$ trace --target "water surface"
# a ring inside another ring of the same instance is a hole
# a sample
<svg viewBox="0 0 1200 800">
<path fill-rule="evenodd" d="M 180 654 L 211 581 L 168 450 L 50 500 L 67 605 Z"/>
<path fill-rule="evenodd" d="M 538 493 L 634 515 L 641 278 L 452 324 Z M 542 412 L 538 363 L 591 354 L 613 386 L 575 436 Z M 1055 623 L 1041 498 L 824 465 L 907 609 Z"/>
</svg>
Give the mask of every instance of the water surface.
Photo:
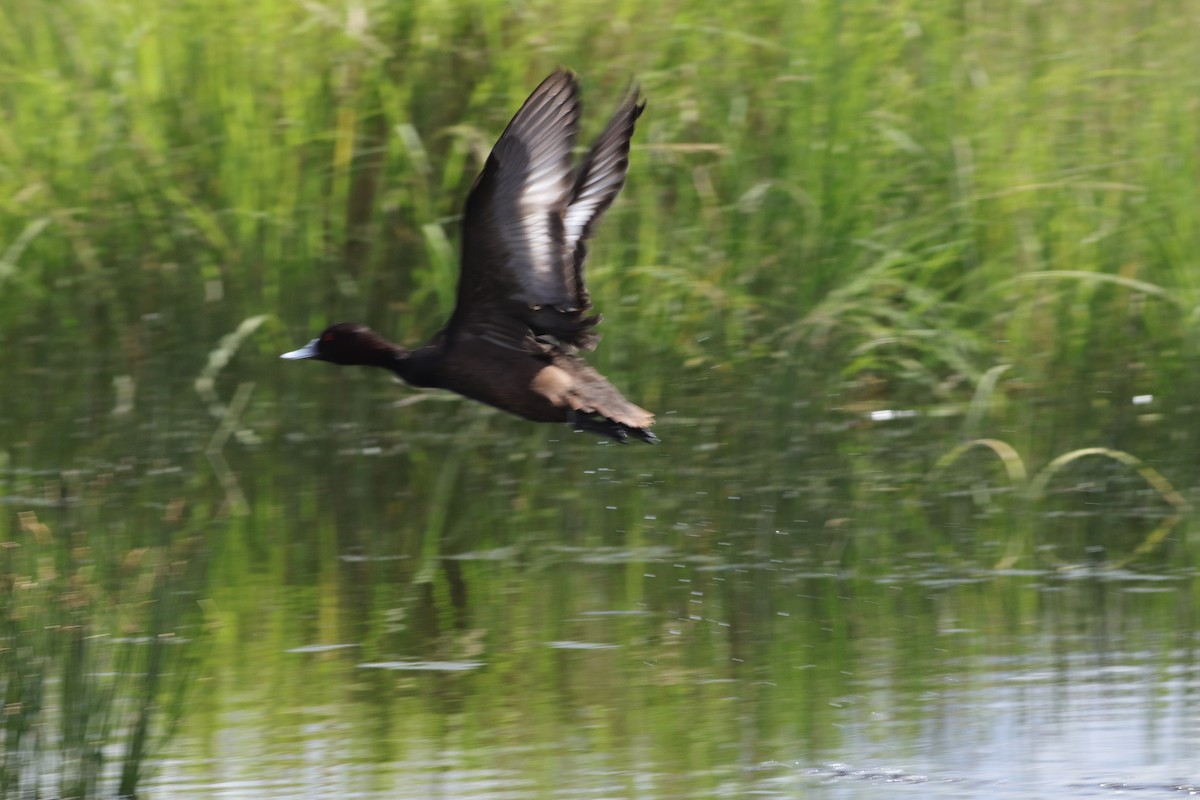
<svg viewBox="0 0 1200 800">
<path fill-rule="evenodd" d="M 617 446 L 559 428 L 538 427 L 436 393 L 420 399 L 372 375 L 278 365 L 246 354 L 245 375 L 230 374 L 225 397 L 263 377 L 226 433 L 182 375 L 172 389 L 139 394 L 133 411 L 62 404 L 55 421 L 9 410 L 5 503 L 12 514 L 32 512 L 53 531 L 89 537 L 89 559 L 119 587 L 131 552 L 188 540 L 204 575 L 182 592 L 180 644 L 195 655 L 174 733 L 148 760 L 145 797 L 328 798 L 1038 797 L 1179 796 L 1197 782 L 1197 576 L 1185 519 L 1137 472 L 1101 455 L 1063 467 L 1037 499 L 1011 485 L 988 452 L 967 454 L 945 470 L 936 462 L 962 440 L 959 415 L 929 412 L 871 417 L 854 407 L 773 400 L 759 417 L 747 418 L 739 388 L 692 375 L 661 400 L 663 446 Z M 1193 468 L 1159 458 L 1157 472 L 1185 482 Z M 1149 425 L 1128 448 L 1153 453 L 1160 432 Z M 742 389 L 758 397 L 786 395 L 766 382 Z M 1054 454 L 1024 449 L 1032 471 Z M 1079 446 L 1095 443 L 1094 432 L 1080 430 Z M 688 404 L 707 390 L 703 414 Z"/>
</svg>

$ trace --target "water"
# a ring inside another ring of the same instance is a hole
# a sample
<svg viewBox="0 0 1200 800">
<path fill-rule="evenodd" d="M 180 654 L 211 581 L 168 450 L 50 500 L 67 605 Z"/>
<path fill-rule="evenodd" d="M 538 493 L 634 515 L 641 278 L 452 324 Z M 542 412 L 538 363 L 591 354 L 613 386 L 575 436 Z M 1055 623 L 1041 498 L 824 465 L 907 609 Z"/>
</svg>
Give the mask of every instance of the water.
<svg viewBox="0 0 1200 800">
<path fill-rule="evenodd" d="M 631 603 L 619 568 L 597 568 L 573 557 L 546 562 L 539 585 L 566 604 L 561 609 L 533 600 L 527 568 L 505 561 L 492 578 L 518 596 L 508 609 L 485 612 L 488 622 L 455 635 L 447 647 L 476 660 L 396 662 L 412 669 L 368 669 L 357 647 L 280 656 L 272 645 L 251 646 L 240 669 L 229 664 L 209 734 L 176 744 L 180 757 L 167 764 L 155 783 L 167 797 L 193 796 L 202 785 L 220 788 L 216 796 L 496 797 L 872 797 L 884 794 L 957 797 L 1108 796 L 1121 792 L 1167 795 L 1194 780 L 1198 673 L 1195 634 L 1171 624 L 1190 611 L 1194 578 L 1146 582 L 1129 576 L 977 575 L 961 582 L 861 582 L 843 575 L 746 574 L 744 590 L 767 583 L 766 609 L 721 589 L 682 591 L 668 583 L 697 578 L 698 566 L 653 581 L 642 603 Z M 709 572 L 712 581 L 738 581 L 732 568 Z M 665 571 L 670 557 L 638 568 Z M 265 681 L 261 663 L 280 664 Z"/>
<path fill-rule="evenodd" d="M 9 538 L 27 555 L 70 538 L 91 598 L 86 624 L 116 652 L 135 637 L 158 642 L 137 613 L 156 564 L 188 562 L 198 577 L 167 582 L 164 596 L 179 599 L 170 633 L 192 660 L 186 672 L 174 661 L 160 687 L 154 742 L 174 719 L 174 733 L 147 758 L 144 797 L 317 798 L 1053 797 L 1178 796 L 1193 793 L 1200 726 L 1195 553 L 1183 520 L 1141 473 L 1101 454 L 1080 459 L 1049 480 L 1040 498 L 1013 488 L 988 452 L 966 454 L 938 476 L 937 461 L 962 440 L 955 414 L 876 414 L 792 404 L 783 388 L 683 380 L 663 402 L 662 447 L 615 446 L 557 428 L 533 426 L 445 396 L 408 394 L 373 375 L 322 369 L 282 372 L 275 361 L 248 355 L 220 387 L 226 401 L 244 388 L 241 415 L 223 429 L 184 374 L 137 394 L 132 410 L 73 393 L 64 376 L 53 419 L 31 402 L 8 409 L 4 491 Z M 1152 426 L 1123 440 L 1130 452 L 1161 454 L 1161 432 Z M 105 745 L 116 764 L 132 729 L 125 717 Z M 1156 470 L 1184 486 L 1194 468 L 1159 458 Z M 136 697 L 134 671 L 116 664 L 117 696 Z M 1031 474 L 1057 454 L 1019 446 Z M 186 675 L 182 704 L 170 712 L 175 675 Z M 1095 433 L 1082 428 L 1076 446 L 1095 445 Z M 745 415 L 748 396 L 765 405 L 761 414 Z M 39 544 L 29 513 L 49 531 Z M 705 410 L 682 412 L 702 396 Z"/>
</svg>

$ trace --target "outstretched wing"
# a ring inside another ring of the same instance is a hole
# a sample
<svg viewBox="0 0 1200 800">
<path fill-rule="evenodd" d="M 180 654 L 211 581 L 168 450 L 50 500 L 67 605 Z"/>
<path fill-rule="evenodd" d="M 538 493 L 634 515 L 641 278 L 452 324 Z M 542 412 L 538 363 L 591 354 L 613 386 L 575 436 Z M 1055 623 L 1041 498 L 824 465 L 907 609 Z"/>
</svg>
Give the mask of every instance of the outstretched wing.
<svg viewBox="0 0 1200 800">
<path fill-rule="evenodd" d="M 625 183 L 630 145 L 636 122 L 646 105 L 638 100 L 638 92 L 635 87 L 619 107 L 581 165 L 571 195 L 564 219 L 564 232 L 565 256 L 573 274 L 572 280 L 585 308 L 590 305 L 585 283 L 584 266 L 587 254 L 586 242 L 596 222 L 612 203 Z"/>
<path fill-rule="evenodd" d="M 513 300 L 530 307 L 548 305 L 569 308 L 578 303 L 574 285 L 565 279 L 563 259 L 563 220 L 571 190 L 572 153 L 577 135 L 580 109 L 577 83 L 571 71 L 559 70 L 542 82 L 521 107 L 492 150 L 467 199 L 463 225 L 463 250 L 456 317 L 474 316 L 475 309 L 495 313 L 495 308 Z"/>
<path fill-rule="evenodd" d="M 584 281 L 585 242 L 596 219 L 612 202 L 624 182 L 632 127 L 642 109 L 634 94 L 623 103 L 578 170 L 572 170 L 572 153 L 577 135 L 580 110 L 577 81 L 572 73 L 562 69 L 552 74 L 531 94 L 495 145 L 467 199 L 463 232 L 463 253 L 456 309 L 450 324 L 496 326 L 498 314 L 520 322 L 536 335 L 549 334 L 565 344 L 589 348 L 597 337 L 589 331 L 600 318 L 583 316 L 590 304 Z"/>
</svg>

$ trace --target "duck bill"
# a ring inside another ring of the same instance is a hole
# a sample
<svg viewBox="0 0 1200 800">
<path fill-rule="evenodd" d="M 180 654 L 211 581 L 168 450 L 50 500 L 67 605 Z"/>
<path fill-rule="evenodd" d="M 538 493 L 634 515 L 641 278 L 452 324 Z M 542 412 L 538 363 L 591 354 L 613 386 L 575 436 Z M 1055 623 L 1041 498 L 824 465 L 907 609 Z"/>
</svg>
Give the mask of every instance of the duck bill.
<svg viewBox="0 0 1200 800">
<path fill-rule="evenodd" d="M 282 354 L 279 358 L 293 360 L 313 358 L 318 357 L 317 345 L 319 339 L 314 339 L 301 348 Z"/>
</svg>

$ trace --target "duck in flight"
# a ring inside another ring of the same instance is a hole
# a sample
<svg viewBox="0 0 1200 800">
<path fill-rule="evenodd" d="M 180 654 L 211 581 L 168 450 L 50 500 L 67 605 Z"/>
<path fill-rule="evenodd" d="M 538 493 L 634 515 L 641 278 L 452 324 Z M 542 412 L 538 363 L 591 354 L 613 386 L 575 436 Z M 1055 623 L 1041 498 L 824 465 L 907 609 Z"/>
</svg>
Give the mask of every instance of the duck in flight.
<svg viewBox="0 0 1200 800">
<path fill-rule="evenodd" d="M 300 349 L 283 354 L 284 359 L 316 359 L 344 365 L 368 365 L 390 370 L 411 386 L 444 388 L 535 422 L 556 422 L 625 442 L 631 435 L 651 444 L 659 441 L 650 430 L 655 415 L 630 402 L 578 353 L 595 348 L 600 315 L 592 313 L 584 273 L 588 240 L 598 219 L 614 200 L 625 182 L 631 138 L 644 106 L 635 90 L 626 97 L 581 163 L 575 165 L 574 149 L 581 111 L 578 82 L 572 72 L 560 69 L 544 80 L 527 99 L 494 146 L 466 199 L 461 262 L 455 309 L 446 325 L 425 345 L 412 351 L 395 345 L 365 325 L 339 322 Z"/>
</svg>

